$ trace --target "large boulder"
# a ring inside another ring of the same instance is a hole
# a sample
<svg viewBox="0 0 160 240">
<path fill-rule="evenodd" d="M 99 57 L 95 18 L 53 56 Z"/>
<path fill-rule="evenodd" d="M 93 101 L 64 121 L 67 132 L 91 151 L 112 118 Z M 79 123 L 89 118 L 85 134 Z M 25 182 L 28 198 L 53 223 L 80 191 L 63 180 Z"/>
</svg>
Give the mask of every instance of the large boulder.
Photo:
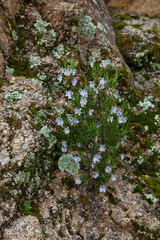
<svg viewBox="0 0 160 240">
<path fill-rule="evenodd" d="M 121 9 L 127 12 L 132 15 L 146 15 L 151 17 L 156 16 L 158 16 L 160 13 L 160 5 L 159 0 L 118 0 L 120 1 L 114 0 L 105 0 L 106 4 L 107 2 L 107 7 L 111 9 Z"/>
</svg>

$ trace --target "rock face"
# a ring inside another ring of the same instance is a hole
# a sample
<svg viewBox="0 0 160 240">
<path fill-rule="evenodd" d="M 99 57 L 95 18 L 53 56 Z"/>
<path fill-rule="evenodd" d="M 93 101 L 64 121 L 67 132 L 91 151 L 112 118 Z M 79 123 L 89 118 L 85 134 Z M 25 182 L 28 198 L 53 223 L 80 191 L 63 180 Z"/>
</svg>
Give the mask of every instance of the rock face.
<svg viewBox="0 0 160 240">
<path fill-rule="evenodd" d="M 118 0 L 120 1 L 112 0 L 108 0 L 110 1 L 105 1 L 107 5 L 108 8 L 113 9 L 120 9 L 132 15 L 146 15 L 151 17 L 156 16 L 158 16 L 160 13 L 160 4 L 159 0 Z"/>
<path fill-rule="evenodd" d="M 0 239 L 9 240 L 63 239 L 68 240 L 74 239 L 95 240 L 99 239 L 110 240 L 131 240 L 146 239 L 157 239 L 158 233 L 158 186 L 151 183 L 152 191 L 145 184 L 150 178 L 150 173 L 153 165 L 155 171 L 151 176 L 157 184 L 158 169 L 156 165 L 159 155 L 155 148 L 149 149 L 151 153 L 155 154 L 148 164 L 146 155 L 145 162 L 148 168 L 146 174 L 141 167 L 141 163 L 137 156 L 137 151 L 133 157 L 130 150 L 128 155 L 133 161 L 133 166 L 120 160 L 120 168 L 117 173 L 119 181 L 115 183 L 109 183 L 106 195 L 100 195 L 95 186 L 76 186 L 73 180 L 68 175 L 57 170 L 57 160 L 60 154 L 58 151 L 60 143 L 57 134 L 58 127 L 55 123 L 58 114 L 62 112 L 65 104 L 64 95 L 65 91 L 58 80 L 62 63 L 70 63 L 71 58 L 77 62 L 79 74 L 84 77 L 88 70 L 88 66 L 97 61 L 107 60 L 108 68 L 118 68 L 120 72 L 120 84 L 123 85 L 123 80 L 127 81 L 130 87 L 122 86 L 122 93 L 132 92 L 131 83 L 135 76 L 134 86 L 143 92 L 155 94 L 154 89 L 159 83 L 160 58 L 156 51 L 159 47 L 159 39 L 160 27 L 156 20 L 142 19 L 131 19 L 120 22 L 115 18 L 115 27 L 103 0 L 37 0 L 33 1 L 27 0 L 1 0 L 0 5 Z M 153 115 L 150 120 L 157 123 L 153 127 L 155 136 L 145 134 L 146 145 L 152 146 L 147 137 L 152 139 L 158 148 L 158 135 L 159 113 L 157 109 L 155 121 Z M 139 5 L 139 12 L 143 5 L 149 8 L 149 1 L 132 1 L 134 8 Z M 135 143 L 130 143 L 134 149 L 140 147 L 141 137 Z M 133 192 L 142 182 L 145 192 L 141 188 L 137 194 Z M 120 0 L 116 5 L 120 7 L 130 6 L 130 0 L 124 6 Z M 141 77 L 149 78 L 142 87 Z M 146 44 L 145 54 L 137 55 L 138 51 L 142 52 Z M 108 6 L 112 6 L 113 1 L 109 1 Z M 139 149 L 141 160 L 143 155 Z M 155 49 L 151 48 L 155 42 Z M 149 197 L 151 206 L 147 201 Z M 137 35 L 136 41 L 132 41 Z M 149 107 L 153 107 L 150 101 Z M 154 197 L 154 189 L 157 198 Z M 137 158 L 140 163 L 136 164 Z M 134 26 L 138 28 L 133 31 Z M 158 104 L 156 99 L 156 109 Z M 146 119 L 146 115 L 141 118 Z M 138 178 L 134 172 L 138 173 Z M 117 34 L 115 35 L 114 26 Z"/>
<path fill-rule="evenodd" d="M 24 216 L 26 217 L 18 218 L 20 219 L 14 221 L 8 230 L 6 227 L 4 234 L 4 238 L 2 239 L 7 240 L 19 239 L 26 240 L 43 240 L 43 236 L 41 228 L 39 224 L 39 222 L 37 218 L 32 216 Z"/>
</svg>

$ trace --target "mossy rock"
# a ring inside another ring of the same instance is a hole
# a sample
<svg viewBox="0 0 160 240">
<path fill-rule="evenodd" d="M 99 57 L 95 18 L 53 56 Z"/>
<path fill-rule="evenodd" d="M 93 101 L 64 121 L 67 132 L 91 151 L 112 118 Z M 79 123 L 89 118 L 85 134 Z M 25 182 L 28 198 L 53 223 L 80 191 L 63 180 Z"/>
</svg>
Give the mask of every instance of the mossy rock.
<svg viewBox="0 0 160 240">
<path fill-rule="evenodd" d="M 160 179 L 156 178 L 157 177 L 153 177 L 147 178 L 142 176 L 141 178 L 147 183 L 148 187 L 154 191 L 156 197 L 160 199 Z"/>
</svg>

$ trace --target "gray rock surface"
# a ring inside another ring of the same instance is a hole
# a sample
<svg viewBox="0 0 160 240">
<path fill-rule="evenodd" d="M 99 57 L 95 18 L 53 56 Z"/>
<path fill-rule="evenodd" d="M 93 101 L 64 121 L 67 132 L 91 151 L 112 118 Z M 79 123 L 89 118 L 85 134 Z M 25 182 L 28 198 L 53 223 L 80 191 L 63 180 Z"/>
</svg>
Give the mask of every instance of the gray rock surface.
<svg viewBox="0 0 160 240">
<path fill-rule="evenodd" d="M 120 81 L 124 79 L 130 84 L 134 75 L 136 88 L 159 97 L 156 84 L 159 84 L 159 65 L 149 71 L 144 64 L 140 70 L 133 71 L 133 75 L 128 66 L 132 60 L 136 59 L 137 51 L 141 52 L 140 44 L 136 41 L 126 48 L 121 46 L 123 58 L 116 43 L 116 38 L 110 14 L 106 8 L 103 0 L 71 0 L 67 1 L 37 0 L 33 1 L 9 0 L 1 0 L 0 5 L 0 143 L 0 238 L 6 240 L 39 240 L 44 239 L 53 240 L 60 239 L 69 240 L 73 239 L 96 240 L 100 239 L 109 240 L 132 240 L 145 239 L 145 235 L 150 239 L 157 239 L 159 226 L 158 213 L 158 201 L 154 196 L 154 192 L 146 186 L 144 180 L 132 173 L 132 166 L 121 161 L 118 173 L 118 182 L 110 183 L 106 195 L 100 195 L 94 186 L 77 186 L 71 182 L 67 182 L 68 175 L 57 170 L 57 151 L 54 145 L 56 141 L 54 135 L 56 131 L 55 120 L 65 103 L 61 87 L 57 82 L 60 62 L 66 58 L 74 58 L 83 69 L 80 74 L 85 74 L 84 68 L 93 61 L 98 61 L 107 59 L 109 63 L 122 70 Z M 122 37 L 131 39 L 135 36 L 140 37 L 147 46 L 151 46 L 155 43 L 153 37 L 159 38 L 160 32 L 159 20 L 145 17 L 138 19 L 123 20 L 124 28 L 118 32 Z M 131 152 L 139 147 L 143 139 L 139 137 L 137 144 L 128 141 L 126 146 L 128 150 L 127 157 L 134 162 L 136 158 L 132 156 Z M 143 184 L 145 192 L 152 196 L 154 201 L 149 204 L 143 194 L 134 193 L 135 185 L 139 182 Z M 158 133 L 146 136 L 151 138 L 157 149 L 159 148 Z M 144 76 L 146 72 L 150 76 L 147 82 Z M 145 174 L 145 178 L 151 177 Z"/>
</svg>

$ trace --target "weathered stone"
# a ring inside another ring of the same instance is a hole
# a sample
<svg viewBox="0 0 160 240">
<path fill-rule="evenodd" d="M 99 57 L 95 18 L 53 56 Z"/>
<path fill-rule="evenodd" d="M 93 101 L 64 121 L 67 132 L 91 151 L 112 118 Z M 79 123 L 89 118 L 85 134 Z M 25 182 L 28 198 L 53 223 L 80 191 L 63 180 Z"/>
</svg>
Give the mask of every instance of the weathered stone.
<svg viewBox="0 0 160 240">
<path fill-rule="evenodd" d="M 19 240 L 43 240 L 42 230 L 40 226 L 39 222 L 37 218 L 33 216 L 24 216 L 26 217 L 22 217 L 12 222 L 12 223 L 10 227 L 5 229 L 4 234 L 4 240 L 14 240 L 12 239 Z"/>
<path fill-rule="evenodd" d="M 30 116 L 28 114 L 29 108 L 34 106 L 35 107 L 42 106 L 46 104 L 46 99 L 43 95 L 43 90 L 41 85 L 23 77 L 24 78 L 18 77 L 20 78 L 11 77 L 10 82 L 13 85 L 6 86 L 4 85 L 1 89 L 2 92 L 0 96 L 2 103 L 0 109 L 1 109 L 0 114 L 0 139 L 1 143 L 0 158 L 0 164 L 2 169 L 10 162 L 12 166 L 17 162 L 23 162 L 26 157 L 28 152 L 37 151 L 39 147 L 38 138 L 40 138 L 40 133 L 38 136 L 37 134 L 29 123 Z M 14 91 L 18 91 L 22 95 L 21 99 L 20 99 L 13 103 L 8 102 L 5 98 L 6 94 L 14 92 Z"/>
<path fill-rule="evenodd" d="M 160 13 L 160 7 L 159 0 L 118 0 L 120 1 L 112 0 L 105 0 L 106 3 L 108 8 L 115 9 L 121 9 L 128 13 L 132 15 L 147 15 L 152 17 L 153 16 L 158 16 Z"/>
</svg>

